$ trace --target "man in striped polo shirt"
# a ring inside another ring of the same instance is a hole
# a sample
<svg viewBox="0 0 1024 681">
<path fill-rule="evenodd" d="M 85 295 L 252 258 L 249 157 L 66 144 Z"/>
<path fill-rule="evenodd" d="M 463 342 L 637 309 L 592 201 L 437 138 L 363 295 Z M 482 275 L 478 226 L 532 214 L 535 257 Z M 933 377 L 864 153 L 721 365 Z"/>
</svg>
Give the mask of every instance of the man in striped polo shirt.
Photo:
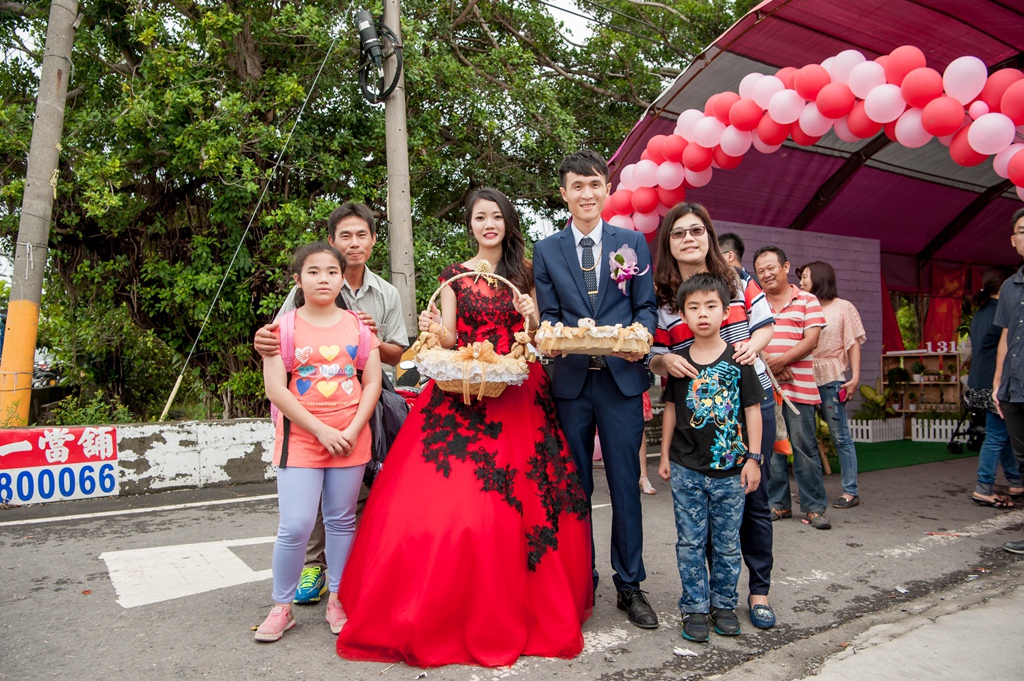
<svg viewBox="0 0 1024 681">
<path fill-rule="evenodd" d="M 826 325 L 824 314 L 816 297 L 789 283 L 790 264 L 784 252 L 776 246 L 765 246 L 758 250 L 754 259 L 755 270 L 775 317 L 774 336 L 766 349 L 767 363 L 778 380 L 783 393 L 794 405 L 799 413 L 795 414 L 787 405 L 782 408 L 793 451 L 793 470 L 798 485 L 801 511 L 806 514 L 804 521 L 817 529 L 830 529 L 831 525 L 824 513 L 827 503 L 822 466 L 818 452 L 815 422 L 815 405 L 820 403 L 820 396 L 814 379 L 812 353 L 817 344 L 821 329 Z M 768 489 L 772 520 L 791 517 L 791 498 L 787 461 L 784 456 L 772 456 Z"/>
</svg>

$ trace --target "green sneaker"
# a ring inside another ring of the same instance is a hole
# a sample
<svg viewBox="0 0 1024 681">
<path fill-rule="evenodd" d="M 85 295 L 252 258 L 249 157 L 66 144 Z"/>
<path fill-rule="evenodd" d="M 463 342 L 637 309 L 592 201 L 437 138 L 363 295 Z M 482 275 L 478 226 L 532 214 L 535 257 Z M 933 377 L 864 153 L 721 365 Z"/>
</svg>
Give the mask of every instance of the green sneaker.
<svg viewBox="0 0 1024 681">
<path fill-rule="evenodd" d="M 326 579 L 326 570 L 318 566 L 303 568 L 294 601 L 297 604 L 313 604 L 318 603 L 323 595 L 327 593 L 328 587 Z"/>
</svg>

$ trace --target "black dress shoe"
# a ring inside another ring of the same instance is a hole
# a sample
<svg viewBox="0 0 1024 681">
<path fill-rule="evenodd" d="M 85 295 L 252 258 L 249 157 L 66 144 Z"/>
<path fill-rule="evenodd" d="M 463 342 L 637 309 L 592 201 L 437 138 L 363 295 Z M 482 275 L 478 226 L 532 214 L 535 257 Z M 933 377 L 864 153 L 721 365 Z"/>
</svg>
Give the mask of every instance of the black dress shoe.
<svg viewBox="0 0 1024 681">
<path fill-rule="evenodd" d="M 618 609 L 626 611 L 629 621 L 637 627 L 648 629 L 656 629 L 658 625 L 658 618 L 648 601 L 644 591 L 637 589 L 628 589 L 617 592 L 617 605 Z"/>
</svg>

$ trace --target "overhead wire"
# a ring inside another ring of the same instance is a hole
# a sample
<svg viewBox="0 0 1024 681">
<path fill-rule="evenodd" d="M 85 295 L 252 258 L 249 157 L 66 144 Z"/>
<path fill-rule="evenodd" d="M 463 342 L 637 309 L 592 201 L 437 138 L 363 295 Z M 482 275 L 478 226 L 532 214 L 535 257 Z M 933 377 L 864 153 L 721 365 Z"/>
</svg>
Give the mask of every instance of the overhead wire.
<svg viewBox="0 0 1024 681">
<path fill-rule="evenodd" d="M 562 12 L 582 18 L 591 23 L 603 26 L 615 31 L 627 34 L 655 45 L 659 45 L 660 41 L 655 40 L 649 37 L 631 31 L 620 26 L 617 26 L 591 16 L 553 4 L 544 0 L 531 0 L 534 2 Z M 659 30 L 651 24 L 634 19 L 640 23 L 655 30 Z"/>
</svg>

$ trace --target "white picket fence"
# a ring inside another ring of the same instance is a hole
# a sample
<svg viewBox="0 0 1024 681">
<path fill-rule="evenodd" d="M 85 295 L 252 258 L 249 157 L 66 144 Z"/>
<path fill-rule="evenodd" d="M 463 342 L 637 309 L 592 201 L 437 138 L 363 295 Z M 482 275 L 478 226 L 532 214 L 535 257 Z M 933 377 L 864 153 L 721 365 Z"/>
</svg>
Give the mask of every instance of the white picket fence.
<svg viewBox="0 0 1024 681">
<path fill-rule="evenodd" d="M 911 418 L 911 440 L 921 442 L 950 442 L 957 427 L 958 420 L 944 419 L 940 420 Z M 968 437 L 964 434 L 956 438 L 961 442 L 966 442 Z"/>
<path fill-rule="evenodd" d="M 855 442 L 874 443 L 904 439 L 904 417 L 896 417 L 891 419 L 866 421 L 856 420 L 850 420 L 849 425 L 852 437 Z"/>
</svg>

